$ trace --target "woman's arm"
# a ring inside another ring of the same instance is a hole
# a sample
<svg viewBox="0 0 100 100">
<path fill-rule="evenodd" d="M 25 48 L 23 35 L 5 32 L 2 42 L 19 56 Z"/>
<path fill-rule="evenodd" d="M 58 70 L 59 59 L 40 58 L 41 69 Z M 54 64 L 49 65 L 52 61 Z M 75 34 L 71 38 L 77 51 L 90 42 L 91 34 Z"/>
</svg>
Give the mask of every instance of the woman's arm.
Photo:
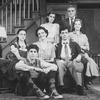
<svg viewBox="0 0 100 100">
<path fill-rule="evenodd" d="M 59 36 L 60 28 L 59 24 L 55 24 L 56 26 L 56 33 L 54 42 L 57 44 L 58 42 L 59 44 Z"/>
<path fill-rule="evenodd" d="M 85 51 L 85 50 L 89 51 L 90 47 L 89 49 L 89 43 L 88 39 L 86 35 L 84 35 L 84 43 L 85 44 L 81 45 L 81 49 Z"/>
<path fill-rule="evenodd" d="M 18 61 L 20 62 L 16 63 L 15 68 L 18 70 L 27 71 L 34 70 L 34 67 L 32 67 L 24 63 L 24 61 Z"/>
<path fill-rule="evenodd" d="M 18 60 L 23 60 L 26 59 L 20 56 L 18 48 L 15 47 L 15 45 L 11 45 L 11 52 L 14 53 Z"/>
</svg>

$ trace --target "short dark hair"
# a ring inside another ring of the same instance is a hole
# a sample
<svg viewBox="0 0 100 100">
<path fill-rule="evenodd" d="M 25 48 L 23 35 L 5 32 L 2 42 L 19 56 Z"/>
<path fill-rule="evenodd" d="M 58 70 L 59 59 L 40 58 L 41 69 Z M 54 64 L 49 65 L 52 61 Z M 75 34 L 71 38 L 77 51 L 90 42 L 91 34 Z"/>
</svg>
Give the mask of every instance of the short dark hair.
<svg viewBox="0 0 100 100">
<path fill-rule="evenodd" d="M 25 31 L 27 33 L 25 29 L 19 29 L 17 32 L 18 35 L 20 31 Z"/>
<path fill-rule="evenodd" d="M 38 31 L 42 29 L 43 30 L 44 30 L 48 37 L 48 30 L 41 26 L 37 28 L 36 31 L 35 35 L 38 37 Z"/>
<path fill-rule="evenodd" d="M 32 44 L 28 46 L 27 50 L 29 51 L 30 49 L 34 49 L 38 52 L 39 51 L 39 47 L 35 44 Z"/>
<path fill-rule="evenodd" d="M 61 32 L 62 31 L 63 31 L 67 29 L 69 31 L 67 27 L 63 27 L 61 28 L 60 29 L 60 34 Z"/>
</svg>

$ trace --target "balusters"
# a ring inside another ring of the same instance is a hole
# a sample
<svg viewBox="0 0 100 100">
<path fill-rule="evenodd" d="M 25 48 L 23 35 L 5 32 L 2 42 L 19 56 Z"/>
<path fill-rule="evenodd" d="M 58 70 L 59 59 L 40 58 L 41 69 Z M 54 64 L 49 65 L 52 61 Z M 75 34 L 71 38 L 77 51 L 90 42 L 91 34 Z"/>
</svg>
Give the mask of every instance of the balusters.
<svg viewBox="0 0 100 100">
<path fill-rule="evenodd" d="M 7 33 L 10 32 L 8 33 L 12 34 L 14 33 L 13 29 L 14 31 L 14 26 L 20 26 L 24 24 L 22 22 L 23 18 L 25 18 L 23 19 L 28 18 L 28 19 L 32 18 L 32 13 L 31 15 L 32 11 L 39 11 L 39 0 L 10 0 L 12 1 L 6 0 L 2 0 L 2 4 L 5 5 L 0 11 L 0 20 L 1 18 L 0 22 L 1 20 L 1 25 L 6 28 Z"/>
</svg>

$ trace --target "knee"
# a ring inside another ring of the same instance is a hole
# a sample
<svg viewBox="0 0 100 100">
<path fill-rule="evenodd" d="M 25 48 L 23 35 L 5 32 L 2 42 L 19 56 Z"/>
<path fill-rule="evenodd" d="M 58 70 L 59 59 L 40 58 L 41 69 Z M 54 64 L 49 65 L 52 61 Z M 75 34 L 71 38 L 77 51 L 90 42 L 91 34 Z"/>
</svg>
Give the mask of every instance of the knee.
<svg viewBox="0 0 100 100">
<path fill-rule="evenodd" d="M 81 62 L 77 62 L 74 66 L 75 71 L 81 73 L 83 71 L 84 67 L 82 63 Z"/>
<path fill-rule="evenodd" d="M 52 70 L 55 71 L 59 70 L 58 69 L 58 66 L 55 64 L 52 65 Z"/>
</svg>

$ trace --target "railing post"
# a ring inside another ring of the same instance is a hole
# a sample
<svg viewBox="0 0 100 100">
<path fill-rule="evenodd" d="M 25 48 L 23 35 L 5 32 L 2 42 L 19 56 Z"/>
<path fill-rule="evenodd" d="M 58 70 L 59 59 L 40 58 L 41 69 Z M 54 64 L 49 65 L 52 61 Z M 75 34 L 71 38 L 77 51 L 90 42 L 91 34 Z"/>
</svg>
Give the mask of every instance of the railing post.
<svg viewBox="0 0 100 100">
<path fill-rule="evenodd" d="M 36 14 L 38 10 L 39 12 L 40 6 L 39 8 L 40 1 L 41 1 L 42 5 L 41 3 L 42 7 L 41 5 L 41 11 L 43 11 L 45 12 L 46 9 L 44 9 L 45 5 L 45 1 L 44 3 L 45 0 L 6 0 L 2 0 L 2 2 L 4 5 L 3 4 L 0 10 L 1 21 L 1 25 L 5 27 L 7 32 L 11 33 L 14 32 L 13 29 L 13 25 L 16 26 L 21 26 L 22 24 L 22 18 L 31 18 L 31 13 L 32 11 L 36 11 Z M 41 16 L 42 16 L 45 14 L 42 12 L 41 12 Z"/>
<path fill-rule="evenodd" d="M 10 34 L 12 34 L 12 24 L 13 26 L 12 18 L 13 20 L 12 13 L 12 1 L 10 4 Z"/>
<path fill-rule="evenodd" d="M 7 8 L 9 7 L 6 6 L 6 23 L 5 28 L 6 26 L 6 32 L 7 30 L 7 26 L 8 20 L 7 22 L 8 18 L 7 12 L 8 14 Z"/>
<path fill-rule="evenodd" d="M 14 11 L 15 15 L 14 19 L 15 21 L 15 27 L 17 24 L 17 14 L 16 16 L 17 12 L 17 2 L 18 1 L 14 0 L 15 2 L 14 7 L 15 5 L 15 13 Z"/>
<path fill-rule="evenodd" d="M 25 1 L 26 0 L 22 1 L 24 2 L 23 7 L 23 18 L 25 18 L 25 14 L 26 10 L 25 11 L 26 8 L 25 3 L 26 5 Z"/>
<path fill-rule="evenodd" d="M 1 20 L 2 18 L 1 22 L 2 27 L 3 25 L 3 8 L 1 11 Z"/>
<path fill-rule="evenodd" d="M 34 7 L 34 1 L 36 0 L 32 0 L 32 10 L 34 11 L 35 10 Z"/>
<path fill-rule="evenodd" d="M 30 18 L 30 5 L 31 1 L 29 0 L 27 1 L 29 1 L 28 4 L 28 18 Z"/>
<path fill-rule="evenodd" d="M 19 0 L 19 27 L 21 24 L 21 0 Z"/>
</svg>

